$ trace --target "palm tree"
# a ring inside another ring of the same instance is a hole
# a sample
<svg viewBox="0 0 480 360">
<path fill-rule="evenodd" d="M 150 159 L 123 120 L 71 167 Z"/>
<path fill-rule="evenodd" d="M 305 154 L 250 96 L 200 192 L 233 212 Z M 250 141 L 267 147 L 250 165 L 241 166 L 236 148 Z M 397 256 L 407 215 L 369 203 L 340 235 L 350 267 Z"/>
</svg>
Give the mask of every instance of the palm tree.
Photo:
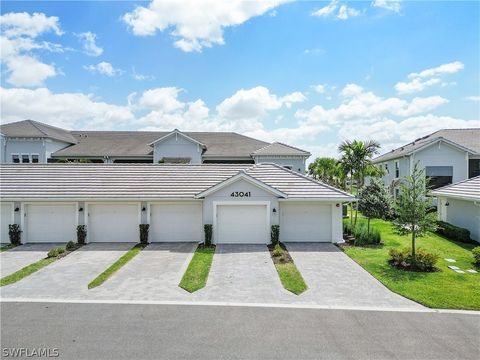
<svg viewBox="0 0 480 360">
<path fill-rule="evenodd" d="M 337 160 L 333 158 L 325 157 L 321 158 L 317 158 L 309 167 L 309 172 L 314 178 L 331 185 L 335 185 L 337 180 L 336 181 L 337 175 Z"/>
<path fill-rule="evenodd" d="M 350 187 L 350 193 L 353 193 L 353 180 L 355 165 L 355 160 L 353 154 L 353 143 L 348 140 L 344 140 L 339 146 L 338 151 L 342 154 L 340 162 L 341 162 L 342 166 L 345 176 L 345 184 L 348 180 Z M 351 202 L 350 204 L 350 221 L 353 225 L 353 207 Z"/>
</svg>

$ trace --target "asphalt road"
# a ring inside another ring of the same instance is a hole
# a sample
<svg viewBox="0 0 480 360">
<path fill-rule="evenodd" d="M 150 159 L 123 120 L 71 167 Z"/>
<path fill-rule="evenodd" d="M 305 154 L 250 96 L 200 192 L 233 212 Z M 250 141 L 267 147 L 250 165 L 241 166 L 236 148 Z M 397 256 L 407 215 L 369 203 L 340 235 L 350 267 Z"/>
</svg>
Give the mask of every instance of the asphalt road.
<svg viewBox="0 0 480 360">
<path fill-rule="evenodd" d="M 463 314 L 329 310 L 278 308 L 212 306 L 92 304 L 42 303 L 1 303 L 1 340 L 2 354 L 12 348 L 57 348 L 61 359 L 382 359 L 423 359 L 462 359 L 480 359 L 480 316 Z"/>
</svg>

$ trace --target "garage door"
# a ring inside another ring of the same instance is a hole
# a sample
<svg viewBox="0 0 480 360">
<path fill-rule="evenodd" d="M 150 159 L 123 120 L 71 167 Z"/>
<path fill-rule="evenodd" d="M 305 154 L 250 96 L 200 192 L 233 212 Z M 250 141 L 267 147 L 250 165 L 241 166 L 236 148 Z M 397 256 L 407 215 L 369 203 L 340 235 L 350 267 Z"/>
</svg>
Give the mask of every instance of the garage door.
<svg viewBox="0 0 480 360">
<path fill-rule="evenodd" d="M 150 242 L 201 242 L 203 237 L 202 203 L 188 204 L 152 204 L 150 207 Z"/>
<path fill-rule="evenodd" d="M 325 205 L 302 203 L 304 204 L 290 204 L 282 203 L 280 207 L 281 216 L 280 221 L 280 240 L 283 242 L 332 242 L 332 222 L 331 205 Z"/>
<path fill-rule="evenodd" d="M 88 226 L 87 230 L 89 242 L 139 242 L 139 208 L 138 204 L 88 204 Z"/>
<path fill-rule="evenodd" d="M 8 234 L 8 225 L 13 223 L 13 204 L 11 203 L 1 203 L 0 213 L 1 221 L 0 238 L 0 242 L 4 243 L 8 243 L 10 242 Z"/>
<path fill-rule="evenodd" d="M 49 243 L 54 242 L 65 243 L 72 240 L 76 242 L 76 231 L 77 219 L 76 204 L 49 204 L 45 205 L 37 204 L 29 204 L 25 206 L 24 226 L 26 231 L 23 235 L 27 243 Z"/>
<path fill-rule="evenodd" d="M 270 242 L 269 235 L 269 227 L 267 223 L 267 205 L 217 205 L 217 229 L 215 243 L 248 243 L 265 244 Z"/>
</svg>

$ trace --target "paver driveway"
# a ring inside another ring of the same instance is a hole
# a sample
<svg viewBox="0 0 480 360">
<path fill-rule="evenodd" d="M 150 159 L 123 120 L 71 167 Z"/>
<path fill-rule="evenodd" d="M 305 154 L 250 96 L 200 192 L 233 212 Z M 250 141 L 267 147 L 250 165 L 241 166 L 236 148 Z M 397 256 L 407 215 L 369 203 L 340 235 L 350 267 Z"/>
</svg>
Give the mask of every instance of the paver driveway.
<svg viewBox="0 0 480 360">
<path fill-rule="evenodd" d="M 178 285 L 198 244 L 181 242 L 179 243 L 151 243 L 142 251 L 102 285 L 89 291 L 94 298 L 111 299 L 148 300 L 158 300 L 158 301 L 183 299 L 185 301 L 189 300 L 188 295 L 185 290 L 181 289 Z"/>
<path fill-rule="evenodd" d="M 282 286 L 266 245 L 247 245 L 241 244 L 237 245 L 223 244 L 219 244 L 216 248 L 216 252 L 214 256 L 212 266 L 206 287 L 198 292 L 198 297 L 206 301 L 218 301 L 241 302 L 258 303 L 287 302 L 294 300 L 296 296 L 285 290 Z"/>
<path fill-rule="evenodd" d="M 26 266 L 42 259 L 46 257 L 49 250 L 56 246 L 63 245 L 61 244 L 25 244 L 0 253 L 0 271 L 1 277 L 9 275 L 21 269 Z"/>
<path fill-rule="evenodd" d="M 16 283 L 1 288 L 1 295 L 5 298 L 44 298 L 67 299 L 82 299 L 88 297 L 88 291 L 87 284 L 102 272 L 127 250 L 135 244 L 129 243 L 92 243 L 81 248 Z"/>
<path fill-rule="evenodd" d="M 286 245 L 297 267 L 302 274 L 309 288 L 306 292 L 299 296 L 299 300 L 303 302 L 328 306 L 353 307 L 411 308 L 424 308 L 418 304 L 392 292 L 334 245 L 325 243 L 287 243 Z"/>
</svg>

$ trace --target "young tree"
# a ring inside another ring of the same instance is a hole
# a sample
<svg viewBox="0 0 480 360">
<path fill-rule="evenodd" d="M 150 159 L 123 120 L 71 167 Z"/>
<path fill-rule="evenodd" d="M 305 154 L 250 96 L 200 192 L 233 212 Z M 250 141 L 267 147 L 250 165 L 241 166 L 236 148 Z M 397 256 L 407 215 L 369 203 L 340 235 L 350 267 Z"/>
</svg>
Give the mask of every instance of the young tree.
<svg viewBox="0 0 480 360">
<path fill-rule="evenodd" d="M 393 199 L 385 186 L 377 179 L 372 179 L 369 185 L 363 187 L 359 193 L 358 209 L 367 219 L 367 224 L 368 234 L 370 234 L 370 220 L 373 218 L 380 218 L 385 219 L 391 216 L 393 212 Z"/>
<path fill-rule="evenodd" d="M 400 192 L 396 204 L 396 213 L 397 217 L 395 225 L 399 231 L 404 234 L 411 234 L 412 246 L 411 252 L 413 261 L 415 262 L 415 242 L 417 237 L 422 235 L 427 231 L 434 231 L 436 228 L 436 218 L 434 213 L 429 213 L 428 210 L 431 205 L 431 199 L 429 196 L 428 182 L 424 172 L 418 168 L 418 163 L 416 163 L 411 175 L 403 179 L 400 183 Z"/>
</svg>

